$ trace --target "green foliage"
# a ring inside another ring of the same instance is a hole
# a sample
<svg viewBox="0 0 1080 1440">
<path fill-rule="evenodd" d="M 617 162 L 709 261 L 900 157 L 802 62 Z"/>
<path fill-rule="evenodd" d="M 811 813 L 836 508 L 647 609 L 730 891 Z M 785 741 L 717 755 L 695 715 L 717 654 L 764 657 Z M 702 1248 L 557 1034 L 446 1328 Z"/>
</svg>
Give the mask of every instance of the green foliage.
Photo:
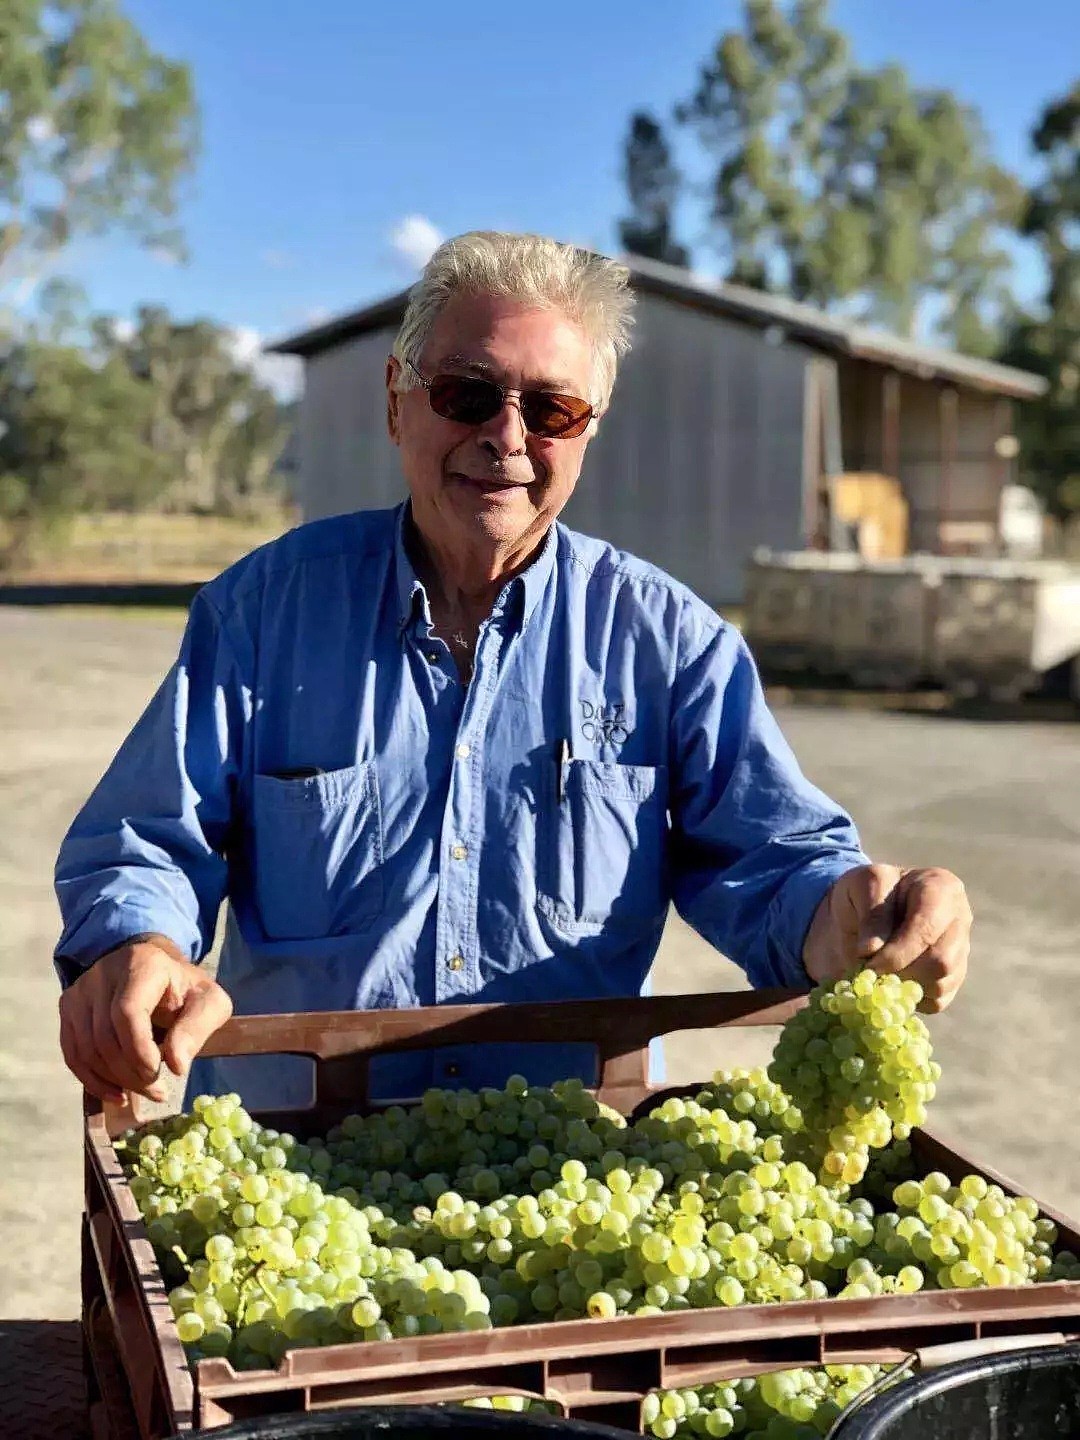
<svg viewBox="0 0 1080 1440">
<path fill-rule="evenodd" d="M 865 213 L 855 206 L 847 217 L 826 188 L 825 175 L 829 162 L 825 129 L 847 97 L 851 63 L 845 38 L 824 22 L 824 3 L 800 3 L 790 18 L 771 0 L 748 0 L 742 30 L 725 33 L 701 71 L 694 92 L 676 111 L 681 123 L 691 127 L 707 151 L 714 172 L 710 187 L 711 215 L 719 244 L 729 263 L 730 279 L 764 288 L 781 287 L 801 299 L 825 303 L 850 294 L 865 281 L 869 241 Z M 842 268 L 827 273 L 839 258 Z"/>
<path fill-rule="evenodd" d="M 142 380 L 153 398 L 147 436 L 168 465 L 169 482 L 159 500 L 164 508 L 234 514 L 264 496 L 288 431 L 288 419 L 274 395 L 238 359 L 230 331 L 207 320 L 178 324 L 161 307 L 142 306 L 133 334 L 125 337 L 107 320 L 94 326 L 101 353 L 121 361 L 132 375 Z"/>
<path fill-rule="evenodd" d="M 144 242 L 178 255 L 181 242 L 174 221 L 178 184 L 192 163 L 196 147 L 195 107 L 188 68 L 155 54 L 115 0 L 0 0 L 0 290 L 33 285 L 72 238 L 120 227 Z M 168 484 L 171 456 L 153 442 L 154 391 L 119 352 L 80 344 L 86 298 L 69 282 L 54 278 L 38 288 L 38 321 L 0 330 L 0 564 L 18 557 L 41 531 L 53 530 L 79 508 L 132 507 L 152 501 Z"/>
<path fill-rule="evenodd" d="M 162 461 L 144 437 L 151 398 L 146 388 L 116 359 L 97 365 L 78 347 L 52 344 L 30 337 L 9 349 L 0 367 L 0 519 L 3 523 L 0 563 L 16 560 L 42 531 L 56 530 L 68 516 L 83 508 L 133 507 L 148 500 L 163 477 Z"/>
<path fill-rule="evenodd" d="M 59 343 L 56 324 L 47 316 L 37 331 L 10 345 L 0 367 L 0 567 L 21 561 L 37 539 L 60 528 L 75 512 L 151 508 L 232 514 L 251 513 L 276 498 L 274 469 L 293 416 L 238 357 L 231 332 L 206 320 L 180 325 L 158 308 L 144 307 L 130 336 L 104 317 L 91 322 L 92 344 Z"/>
<path fill-rule="evenodd" d="M 1022 408 L 1018 419 L 1024 479 L 1045 498 L 1053 514 L 1080 513 L 1080 81 L 1067 94 L 1049 103 L 1035 127 L 1031 138 L 1043 170 L 1031 192 L 1023 222 L 1023 232 L 1038 243 L 1046 263 L 1048 282 L 1041 314 L 1021 317 L 1012 329 L 1001 359 L 1044 376 L 1050 389 L 1040 403 Z"/>
<path fill-rule="evenodd" d="M 1008 257 L 1000 242 L 1020 211 L 1021 193 L 1016 181 L 993 162 L 979 116 L 948 92 L 915 86 L 897 64 L 866 71 L 854 61 L 844 35 L 829 23 L 827 0 L 747 0 L 742 28 L 723 34 L 676 117 L 702 144 L 712 173 L 709 189 L 713 238 L 727 262 L 729 280 L 778 291 L 827 309 L 845 305 L 862 317 L 910 335 L 925 307 L 938 317 L 941 335 L 978 354 L 994 349 L 994 325 L 1007 306 Z M 631 201 L 646 231 L 671 215 L 678 181 L 661 135 L 644 132 L 637 116 L 626 154 Z"/>
<path fill-rule="evenodd" d="M 177 252 L 180 238 L 173 225 L 178 180 L 191 165 L 196 145 L 195 110 L 189 70 L 154 53 L 114 0 L 4 0 L 0 8 L 0 277 L 35 272 L 42 259 L 61 249 L 78 233 L 95 234 L 115 225 L 129 230 L 143 241 Z"/>
<path fill-rule="evenodd" d="M 659 122 L 645 112 L 633 115 L 626 149 L 624 174 L 632 210 L 631 216 L 621 221 L 619 227 L 622 243 L 629 252 L 680 266 L 688 265 L 689 251 L 674 241 L 672 234 L 672 211 L 679 184 L 679 176 L 672 163 L 669 147 Z"/>
</svg>

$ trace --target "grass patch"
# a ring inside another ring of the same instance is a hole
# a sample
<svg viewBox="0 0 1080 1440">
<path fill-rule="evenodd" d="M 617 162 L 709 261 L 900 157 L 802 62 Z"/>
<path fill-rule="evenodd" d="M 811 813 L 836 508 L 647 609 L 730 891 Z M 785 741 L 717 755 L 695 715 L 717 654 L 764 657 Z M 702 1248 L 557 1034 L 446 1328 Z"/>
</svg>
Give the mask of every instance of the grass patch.
<svg viewBox="0 0 1080 1440">
<path fill-rule="evenodd" d="M 7 583 L 118 583 L 144 581 L 202 582 L 209 579 L 251 551 L 284 533 L 299 521 L 295 513 L 282 508 L 253 519 L 183 514 L 153 514 L 99 513 L 77 516 L 54 542 L 44 547 L 22 566 L 3 575 Z"/>
<path fill-rule="evenodd" d="M 38 607 L 45 613 L 60 617 L 71 615 L 96 619 L 112 619 L 159 622 L 181 628 L 186 622 L 189 613 L 186 606 L 156 606 L 81 604 L 64 604 Z"/>
</svg>

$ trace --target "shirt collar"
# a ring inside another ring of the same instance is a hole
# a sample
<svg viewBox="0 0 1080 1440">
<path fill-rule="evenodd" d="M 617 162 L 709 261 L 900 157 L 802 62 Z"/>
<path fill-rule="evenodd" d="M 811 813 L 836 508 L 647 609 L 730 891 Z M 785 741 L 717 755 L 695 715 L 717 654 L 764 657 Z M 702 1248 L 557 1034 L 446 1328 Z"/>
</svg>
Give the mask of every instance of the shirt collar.
<svg viewBox="0 0 1080 1440">
<path fill-rule="evenodd" d="M 510 590 L 521 596 L 521 626 L 526 624 L 542 596 L 554 569 L 557 549 L 556 524 L 552 523 L 548 530 L 538 553 L 530 565 L 512 580 Z"/>
<path fill-rule="evenodd" d="M 556 525 L 552 523 L 535 559 L 500 592 L 493 613 L 505 612 L 519 596 L 522 627 L 527 622 L 539 601 L 555 566 L 557 547 Z M 406 542 L 406 528 L 410 521 L 410 504 L 407 499 L 398 508 L 395 526 L 395 562 L 398 608 L 398 627 L 401 632 L 412 622 L 421 607 L 426 614 L 428 602 L 426 592 L 409 557 Z"/>
<path fill-rule="evenodd" d="M 409 502 L 405 501 L 398 507 L 395 524 L 395 565 L 398 603 L 398 628 L 401 633 L 415 617 L 418 606 L 426 606 L 426 596 L 422 583 L 417 575 L 409 557 L 405 541 L 406 527 L 409 517 Z"/>
</svg>

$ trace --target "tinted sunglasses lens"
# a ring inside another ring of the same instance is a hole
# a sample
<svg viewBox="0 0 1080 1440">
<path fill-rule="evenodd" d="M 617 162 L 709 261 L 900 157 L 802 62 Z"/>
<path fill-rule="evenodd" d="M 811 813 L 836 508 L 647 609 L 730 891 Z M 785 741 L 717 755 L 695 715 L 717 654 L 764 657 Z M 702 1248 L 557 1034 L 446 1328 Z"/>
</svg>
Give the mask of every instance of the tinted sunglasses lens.
<svg viewBox="0 0 1080 1440">
<path fill-rule="evenodd" d="M 549 438 L 573 438 L 583 433 L 592 418 L 592 407 L 587 402 L 576 397 L 542 392 L 529 392 L 522 397 L 521 404 L 523 419 L 528 430 L 536 435 Z"/>
<path fill-rule="evenodd" d="M 429 388 L 429 403 L 436 414 L 454 422 L 470 425 L 484 424 L 500 412 L 505 400 L 504 392 L 492 382 L 478 378 L 441 374 L 433 379 Z M 592 407 L 580 398 L 540 391 L 524 393 L 520 401 L 523 420 L 529 433 L 546 438 L 572 438 L 582 434 L 592 417 Z"/>
<path fill-rule="evenodd" d="M 450 375 L 436 376 L 429 387 L 429 399 L 431 407 L 442 418 L 469 425 L 479 425 L 491 419 L 499 410 L 503 402 L 502 392 L 491 382 L 482 379 Z"/>
</svg>

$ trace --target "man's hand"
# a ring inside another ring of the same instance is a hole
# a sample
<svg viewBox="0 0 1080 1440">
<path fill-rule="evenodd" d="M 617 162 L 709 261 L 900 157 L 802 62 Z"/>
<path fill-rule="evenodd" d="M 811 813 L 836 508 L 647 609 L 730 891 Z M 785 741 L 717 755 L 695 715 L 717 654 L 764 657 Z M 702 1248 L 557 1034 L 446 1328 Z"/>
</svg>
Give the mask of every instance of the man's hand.
<svg viewBox="0 0 1080 1440">
<path fill-rule="evenodd" d="M 966 974 L 973 916 L 964 887 L 957 876 L 943 869 L 903 869 L 888 865 L 868 865 L 848 871 L 835 883 L 817 908 L 806 939 L 802 958 L 809 977 L 816 982 L 835 980 L 861 963 L 881 972 L 900 972 L 919 983 L 925 996 L 919 1009 L 933 1014 L 942 1010 L 953 1000 Z"/>
<path fill-rule="evenodd" d="M 160 1078 L 164 1066 L 181 1077 L 205 1042 L 232 1014 L 232 1002 L 223 988 L 184 957 L 165 936 L 121 946 L 98 959 L 60 998 L 60 1041 L 65 1063 L 90 1093 L 112 1103 L 123 1103 L 126 1092 L 137 1093 L 157 1102 L 166 1097 Z M 166 1032 L 158 1048 L 154 1028 Z"/>
</svg>

